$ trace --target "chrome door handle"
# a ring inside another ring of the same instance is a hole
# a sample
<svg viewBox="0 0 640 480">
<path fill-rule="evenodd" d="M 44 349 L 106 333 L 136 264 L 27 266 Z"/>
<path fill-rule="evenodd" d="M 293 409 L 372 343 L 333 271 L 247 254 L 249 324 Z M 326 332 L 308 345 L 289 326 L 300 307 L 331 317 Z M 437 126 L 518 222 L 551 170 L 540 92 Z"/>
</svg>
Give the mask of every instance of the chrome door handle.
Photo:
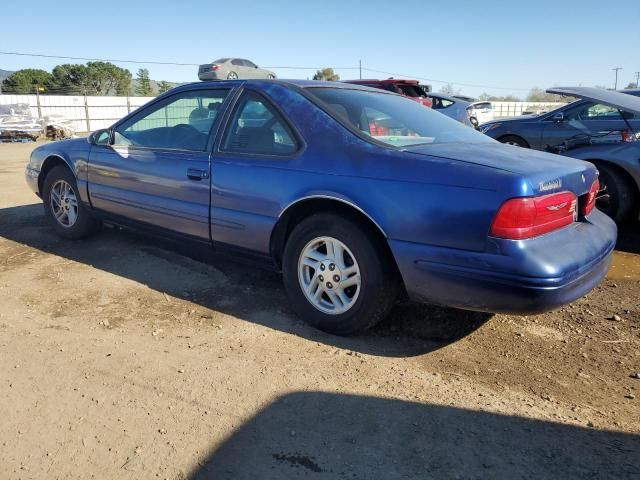
<svg viewBox="0 0 640 480">
<path fill-rule="evenodd" d="M 207 179 L 209 176 L 208 171 L 200 169 L 190 168 L 187 171 L 187 176 L 189 179 L 196 180 Z"/>
</svg>

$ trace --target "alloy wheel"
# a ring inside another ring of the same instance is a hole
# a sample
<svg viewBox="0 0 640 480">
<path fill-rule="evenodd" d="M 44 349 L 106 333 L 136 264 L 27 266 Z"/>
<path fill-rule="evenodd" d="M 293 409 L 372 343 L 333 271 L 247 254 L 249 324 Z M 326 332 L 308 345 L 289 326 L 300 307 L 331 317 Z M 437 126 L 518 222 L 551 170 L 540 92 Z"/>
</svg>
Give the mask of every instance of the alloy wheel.
<svg viewBox="0 0 640 480">
<path fill-rule="evenodd" d="M 77 197 L 71 185 L 64 180 L 58 180 L 53 185 L 50 192 L 50 205 L 52 214 L 55 219 L 62 227 L 69 228 L 75 224 L 78 217 L 78 204 Z"/>
<path fill-rule="evenodd" d="M 360 269 L 355 257 L 349 248 L 343 242 L 331 237 L 319 237 L 312 240 L 303 248 L 298 261 L 298 274 L 300 286 L 306 299 L 317 309 L 323 313 L 335 315 L 344 313 L 351 309 L 357 300 L 361 289 L 361 280 Z"/>
</svg>

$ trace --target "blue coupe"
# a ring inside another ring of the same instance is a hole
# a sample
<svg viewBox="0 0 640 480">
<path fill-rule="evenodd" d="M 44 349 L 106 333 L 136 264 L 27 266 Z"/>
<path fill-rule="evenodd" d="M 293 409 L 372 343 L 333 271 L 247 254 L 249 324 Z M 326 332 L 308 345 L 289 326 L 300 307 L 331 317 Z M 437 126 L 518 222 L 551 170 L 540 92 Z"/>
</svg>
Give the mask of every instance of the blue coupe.
<svg viewBox="0 0 640 480">
<path fill-rule="evenodd" d="M 43 199 L 46 216 L 57 233 L 73 241 L 95 233 L 103 222 L 133 227 L 139 226 L 220 249 L 265 259 L 281 270 L 292 308 L 309 324 L 335 334 L 348 334 L 370 327 L 383 318 L 398 295 L 462 309 L 529 314 L 545 311 L 579 298 L 595 287 L 606 274 L 616 239 L 616 225 L 605 215 L 594 208 L 598 186 L 597 172 L 592 164 L 546 153 L 505 146 L 457 122 L 408 99 L 392 93 L 344 83 L 267 80 L 234 80 L 184 85 L 167 92 L 108 128 L 81 139 L 46 144 L 34 150 L 25 173 L 30 187 Z"/>
</svg>

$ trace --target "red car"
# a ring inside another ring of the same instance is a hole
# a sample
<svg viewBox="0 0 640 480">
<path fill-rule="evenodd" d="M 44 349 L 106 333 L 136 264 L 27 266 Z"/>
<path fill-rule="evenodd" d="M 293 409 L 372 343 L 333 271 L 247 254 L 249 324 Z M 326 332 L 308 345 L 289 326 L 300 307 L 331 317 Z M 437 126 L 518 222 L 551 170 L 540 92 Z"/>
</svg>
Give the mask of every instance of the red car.
<svg viewBox="0 0 640 480">
<path fill-rule="evenodd" d="M 381 80 L 372 79 L 352 80 L 347 80 L 343 83 L 349 83 L 371 87 L 385 90 L 400 94 L 409 98 L 430 108 L 432 107 L 432 100 L 427 97 L 427 93 L 419 83 L 417 80 L 404 80 L 394 79 Z"/>
</svg>

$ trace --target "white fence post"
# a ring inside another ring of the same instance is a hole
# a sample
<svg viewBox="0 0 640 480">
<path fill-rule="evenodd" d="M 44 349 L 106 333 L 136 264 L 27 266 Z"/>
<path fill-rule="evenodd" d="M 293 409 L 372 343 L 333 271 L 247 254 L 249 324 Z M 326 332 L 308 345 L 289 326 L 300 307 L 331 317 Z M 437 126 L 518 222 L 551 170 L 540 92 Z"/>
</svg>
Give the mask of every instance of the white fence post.
<svg viewBox="0 0 640 480">
<path fill-rule="evenodd" d="M 91 132 L 88 103 L 86 92 L 84 94 L 84 103 L 85 115 L 87 130 L 87 132 Z"/>
</svg>

